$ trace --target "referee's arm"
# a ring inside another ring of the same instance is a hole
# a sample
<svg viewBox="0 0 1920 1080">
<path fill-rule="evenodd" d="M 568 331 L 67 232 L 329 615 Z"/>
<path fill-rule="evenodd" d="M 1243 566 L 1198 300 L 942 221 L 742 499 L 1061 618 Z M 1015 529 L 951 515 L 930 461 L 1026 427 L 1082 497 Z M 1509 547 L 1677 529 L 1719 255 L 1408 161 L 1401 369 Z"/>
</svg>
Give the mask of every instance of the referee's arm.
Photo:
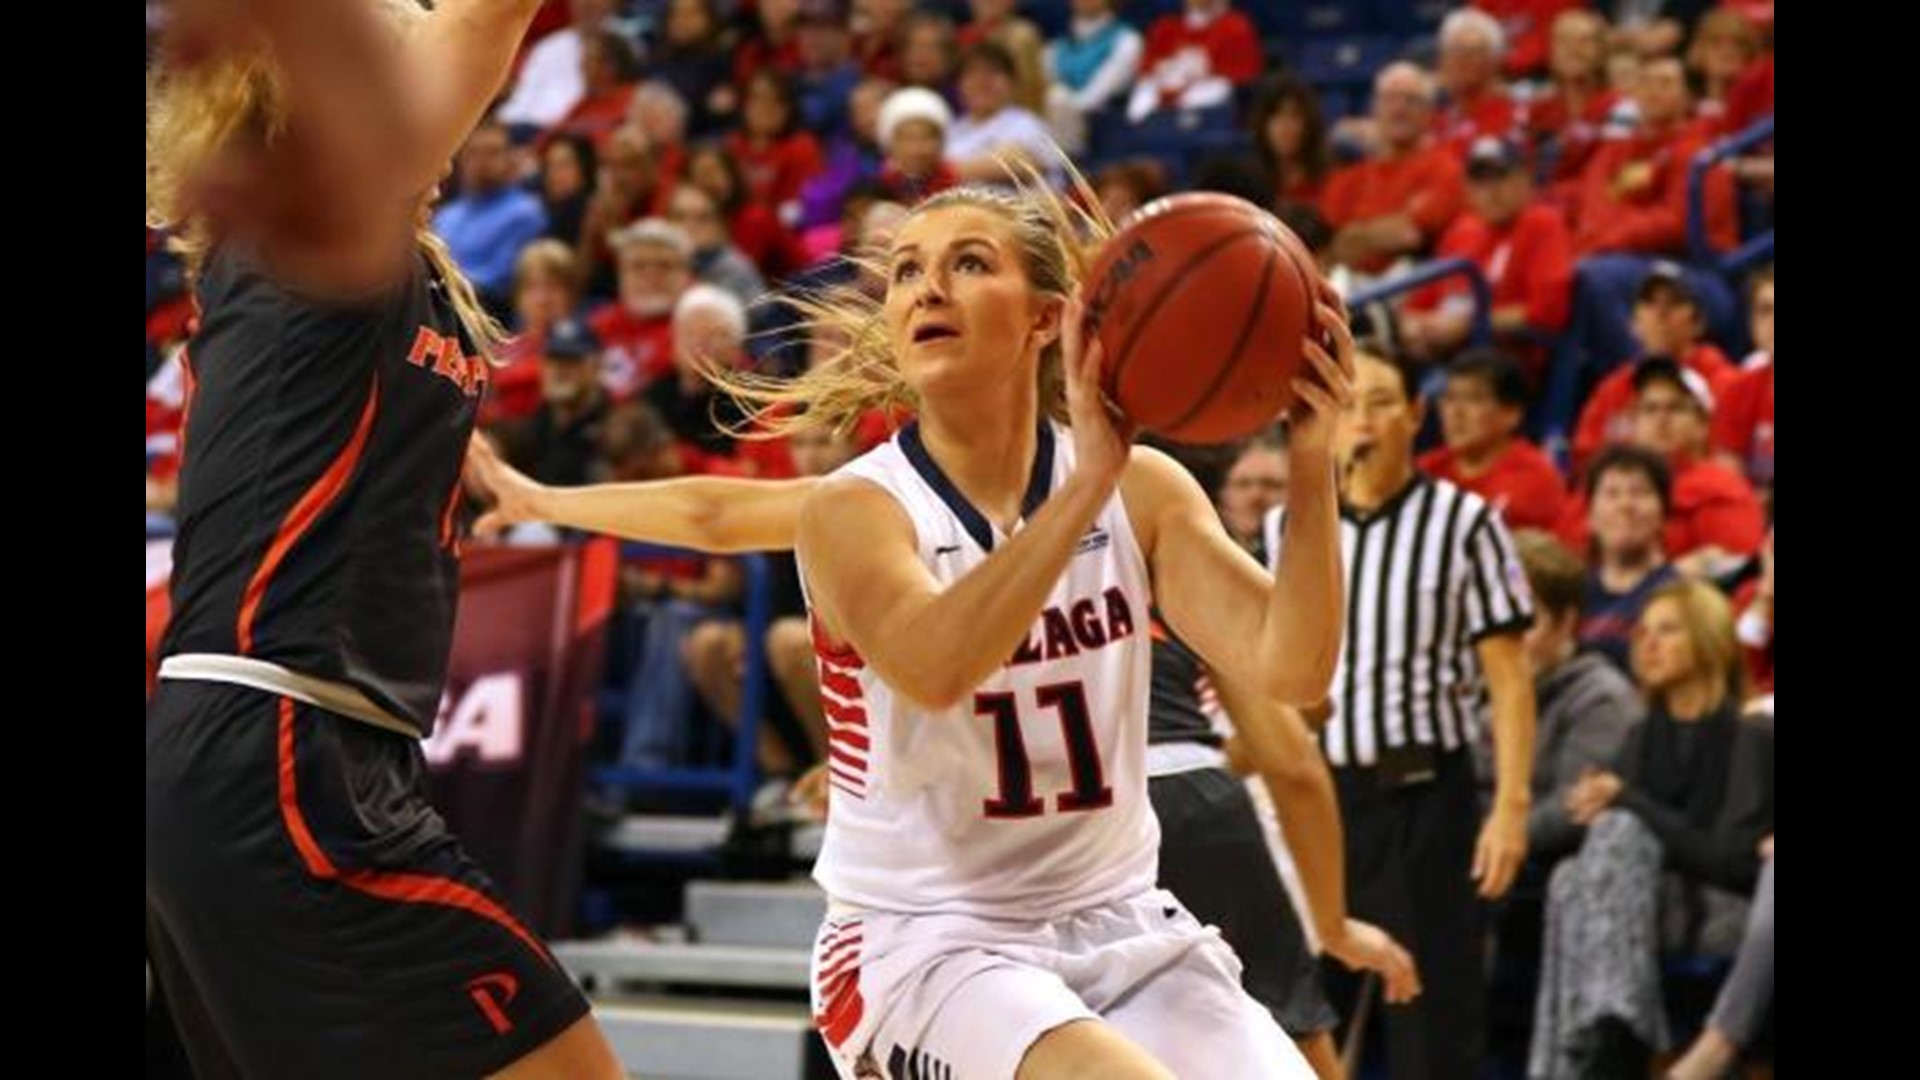
<svg viewBox="0 0 1920 1080">
<path fill-rule="evenodd" d="M 1477 840 L 1472 875 L 1483 898 L 1500 898 L 1511 885 L 1526 857 L 1536 721 L 1535 691 L 1522 639 L 1534 618 L 1531 590 L 1499 511 L 1488 507 L 1467 535 L 1466 552 L 1470 585 L 1464 590 L 1467 624 L 1491 701 L 1495 759 L 1494 806 Z"/>
<path fill-rule="evenodd" d="M 1495 802 L 1476 844 L 1473 874 L 1482 896 L 1493 900 L 1505 894 L 1526 858 L 1536 722 L 1536 698 L 1520 632 L 1496 633 L 1478 640 L 1475 647 L 1490 694 L 1495 755 Z"/>
</svg>

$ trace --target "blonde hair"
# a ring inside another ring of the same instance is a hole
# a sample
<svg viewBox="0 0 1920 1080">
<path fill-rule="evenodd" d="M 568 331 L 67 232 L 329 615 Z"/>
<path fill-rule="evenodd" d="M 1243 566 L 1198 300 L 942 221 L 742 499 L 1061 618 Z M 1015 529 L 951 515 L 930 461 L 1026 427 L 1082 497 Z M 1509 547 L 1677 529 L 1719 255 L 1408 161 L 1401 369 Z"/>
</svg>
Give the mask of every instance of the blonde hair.
<svg viewBox="0 0 1920 1080">
<path fill-rule="evenodd" d="M 186 68 L 157 67 L 147 78 L 146 147 L 146 224 L 170 232 L 170 246 L 185 258 L 190 276 L 197 276 L 205 257 L 219 239 L 212 224 L 194 203 L 193 186 L 215 162 L 236 148 L 269 148 L 286 135 L 290 117 L 283 78 L 265 49 L 253 48 L 227 53 Z M 433 270 L 444 280 L 460 323 L 483 353 L 491 357 L 509 335 L 483 307 L 471 282 L 459 269 L 445 242 L 432 232 L 427 200 L 423 198 L 416 217 L 414 239 Z M 413 0 L 374 0 L 395 31 L 404 37 L 423 25 L 429 13 Z"/>
<path fill-rule="evenodd" d="M 577 301 L 582 289 L 581 273 L 577 254 L 564 242 L 549 238 L 534 241 L 524 248 L 515 262 L 513 289 L 516 299 L 536 275 L 558 280 Z"/>
<path fill-rule="evenodd" d="M 1706 673 L 1716 691 L 1711 707 L 1716 710 L 1727 700 L 1745 700 L 1746 672 L 1737 637 L 1731 604 L 1717 588 L 1704 582 L 1683 579 L 1659 588 L 1648 599 L 1640 614 L 1643 622 L 1658 602 L 1669 601 L 1676 605 L 1692 649 L 1697 669 Z M 1664 705 L 1664 692 L 1653 690 L 1650 695 L 1656 704 Z"/>
<path fill-rule="evenodd" d="M 733 431 L 742 438 L 777 438 L 796 431 L 823 428 L 844 434 L 868 411 L 918 412 L 919 397 L 903 376 L 884 322 L 885 293 L 876 296 L 857 278 L 853 283 L 819 290 L 790 290 L 776 298 L 801 313 L 798 333 L 838 340 L 841 344 L 804 374 L 790 379 L 705 366 L 706 379 L 739 402 L 747 416 Z M 1066 299 L 1087 275 L 1097 250 L 1116 230 L 1085 178 L 1061 155 L 1073 181 L 1071 198 L 1053 192 L 1033 165 L 1021 159 L 1003 159 L 1003 165 L 1016 180 L 1012 190 L 971 184 L 938 193 L 909 209 L 906 220 L 959 206 L 987 211 L 1011 228 L 1027 279 L 1036 292 Z M 1042 349 L 1038 375 L 1040 406 L 1043 414 L 1065 421 L 1065 383 L 1058 340 Z M 863 277 L 886 282 L 888 275 L 883 252 L 864 252 L 845 257 Z"/>
</svg>

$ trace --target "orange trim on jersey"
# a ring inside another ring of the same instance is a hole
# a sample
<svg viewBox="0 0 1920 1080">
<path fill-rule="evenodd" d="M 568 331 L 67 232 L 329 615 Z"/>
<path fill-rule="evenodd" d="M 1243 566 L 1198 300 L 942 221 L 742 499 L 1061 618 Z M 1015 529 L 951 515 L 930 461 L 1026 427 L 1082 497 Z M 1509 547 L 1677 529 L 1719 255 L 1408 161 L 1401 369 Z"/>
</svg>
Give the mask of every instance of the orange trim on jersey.
<svg viewBox="0 0 1920 1080">
<path fill-rule="evenodd" d="M 333 881 L 373 897 L 397 902 L 430 904 L 461 909 L 490 921 L 513 934 L 546 962 L 558 965 L 549 952 L 512 915 L 485 894 L 452 879 L 422 874 L 361 870 L 340 871 L 313 837 L 298 802 L 294 726 L 296 711 L 293 699 L 280 699 L 278 733 L 278 799 L 284 825 L 308 872 L 316 878 Z"/>
<path fill-rule="evenodd" d="M 331 879 L 339 876 L 337 869 L 311 835 L 297 801 L 294 741 L 295 702 L 289 698 L 281 698 L 279 709 L 278 740 L 278 792 L 282 816 L 289 834 L 309 873 L 318 878 Z"/>
<path fill-rule="evenodd" d="M 197 390 L 197 379 L 193 371 L 188 350 L 184 347 L 180 350 L 179 359 L 183 374 L 183 395 L 176 455 L 178 467 L 183 469 L 186 458 L 187 441 L 190 418 Z"/>
<path fill-rule="evenodd" d="M 457 476 L 451 488 L 442 516 L 440 530 L 440 546 L 451 551 L 457 556 L 460 552 L 457 529 L 458 511 L 463 490 L 463 479 Z"/>
<path fill-rule="evenodd" d="M 379 396 L 379 379 L 376 373 L 356 429 L 345 448 L 321 477 L 303 494 L 282 523 L 260 566 L 247 586 L 239 616 L 237 639 L 239 654 L 246 655 L 252 651 L 254 625 L 270 581 L 295 543 L 309 530 L 320 515 L 338 498 L 362 455 L 376 415 Z"/>
</svg>

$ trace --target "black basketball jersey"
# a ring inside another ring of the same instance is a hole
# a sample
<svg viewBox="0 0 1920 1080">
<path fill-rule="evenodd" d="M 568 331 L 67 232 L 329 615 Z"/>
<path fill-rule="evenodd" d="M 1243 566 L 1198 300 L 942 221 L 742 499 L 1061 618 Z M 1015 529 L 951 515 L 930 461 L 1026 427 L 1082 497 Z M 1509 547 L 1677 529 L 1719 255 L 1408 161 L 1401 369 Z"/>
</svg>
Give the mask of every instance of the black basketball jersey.
<svg viewBox="0 0 1920 1080">
<path fill-rule="evenodd" d="M 1224 741 L 1202 707 L 1201 694 L 1206 672 L 1205 664 L 1167 628 L 1155 610 L 1152 617 L 1151 692 L 1148 717 L 1150 745 L 1190 743 L 1219 747 Z"/>
<path fill-rule="evenodd" d="M 210 653 L 249 657 L 359 688 L 376 703 L 427 732 L 436 717 L 448 661 L 457 598 L 462 464 L 489 367 L 458 319 L 444 284 L 420 255 L 405 285 L 358 303 L 298 297 L 235 252 L 220 250 L 210 257 L 197 284 L 202 323 L 185 356 L 188 386 L 171 591 L 173 616 L 161 654 Z"/>
</svg>

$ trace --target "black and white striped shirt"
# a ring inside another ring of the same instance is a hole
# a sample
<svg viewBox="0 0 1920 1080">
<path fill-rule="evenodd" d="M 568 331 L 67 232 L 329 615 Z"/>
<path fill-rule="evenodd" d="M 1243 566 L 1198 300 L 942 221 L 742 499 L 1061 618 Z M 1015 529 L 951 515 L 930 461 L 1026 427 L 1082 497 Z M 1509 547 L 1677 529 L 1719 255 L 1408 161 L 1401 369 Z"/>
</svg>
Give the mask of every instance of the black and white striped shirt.
<svg viewBox="0 0 1920 1080">
<path fill-rule="evenodd" d="M 1347 576 L 1345 636 L 1332 688 L 1333 711 L 1322 740 L 1332 766 L 1376 765 L 1382 750 L 1411 744 L 1453 750 L 1466 746 L 1485 685 L 1473 645 L 1491 635 L 1522 631 L 1532 624 L 1533 602 L 1527 581 L 1500 513 L 1482 498 L 1445 481 L 1419 476 L 1401 493 L 1365 517 L 1343 506 L 1340 526 L 1342 561 Z M 1284 507 L 1268 514 L 1265 539 L 1271 567 L 1279 565 Z"/>
</svg>

